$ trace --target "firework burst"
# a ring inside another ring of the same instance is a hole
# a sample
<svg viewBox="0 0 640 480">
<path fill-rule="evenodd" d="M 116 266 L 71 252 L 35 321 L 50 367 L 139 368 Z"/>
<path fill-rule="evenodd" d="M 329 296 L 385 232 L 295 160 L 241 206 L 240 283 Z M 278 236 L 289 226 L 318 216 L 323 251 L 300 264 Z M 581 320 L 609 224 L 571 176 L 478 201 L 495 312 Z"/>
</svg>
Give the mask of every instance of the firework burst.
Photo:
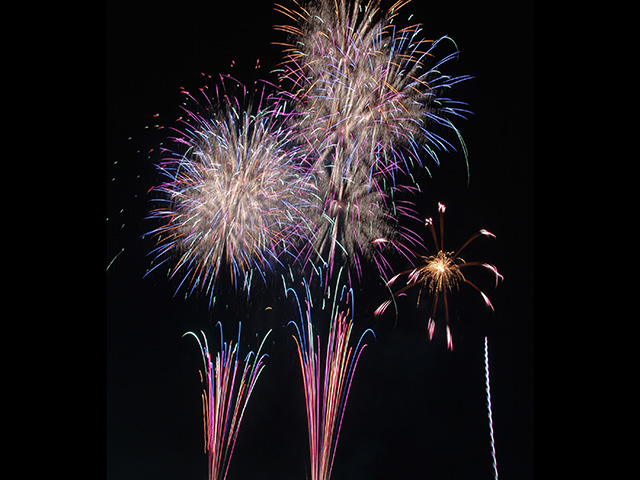
<svg viewBox="0 0 640 480">
<path fill-rule="evenodd" d="M 194 110 L 187 110 L 172 140 L 178 151 L 169 151 L 158 167 L 167 180 L 153 190 L 159 195 L 160 207 L 152 211 L 151 217 L 162 222 L 161 226 L 150 233 L 157 238 L 158 246 L 152 251 L 159 265 L 170 259 L 176 260 L 169 275 L 183 277 L 178 288 L 184 284 L 190 285 L 188 295 L 198 288 L 206 292 L 212 300 L 215 282 L 223 266 L 227 266 L 232 283 L 237 287 L 242 280 L 245 288 L 250 288 L 252 274 L 256 270 L 264 279 L 264 272 L 278 262 L 283 253 L 292 253 L 293 237 L 301 234 L 304 218 L 298 214 L 301 199 L 309 197 L 300 190 L 305 188 L 295 161 L 296 149 L 291 143 L 291 132 L 280 125 L 279 118 L 285 115 L 280 104 L 263 94 L 256 105 L 243 86 L 240 94 L 228 93 L 227 83 L 240 84 L 230 77 L 222 77 L 222 89 L 217 88 L 213 102 L 203 93 L 207 103 L 198 103 L 187 91 L 182 92 L 197 104 Z"/>
<path fill-rule="evenodd" d="M 320 258 L 327 267 L 327 273 L 331 277 L 337 265 L 349 265 L 359 279 L 363 276 L 363 262 L 373 262 L 385 281 L 391 269 L 387 256 L 390 248 L 406 256 L 410 255 L 411 251 L 406 245 L 420 245 L 420 238 L 411 229 L 399 224 L 397 217 L 401 215 L 415 217 L 411 203 L 407 201 L 395 201 L 380 188 L 370 190 L 366 182 L 355 182 L 350 179 L 344 179 L 339 188 L 320 181 L 319 191 L 324 192 L 324 198 L 316 197 L 317 205 L 309 211 L 308 224 L 315 227 L 311 243 L 307 244 L 307 258 Z"/>
<path fill-rule="evenodd" d="M 225 480 L 243 416 L 254 387 L 262 371 L 267 354 L 261 354 L 261 350 L 270 331 L 265 336 L 257 353 L 250 351 L 244 359 L 244 367 L 241 372 L 238 349 L 241 325 L 238 326 L 238 340 L 236 344 L 224 342 L 221 323 L 217 322 L 220 332 L 220 349 L 213 362 L 205 334 L 201 331 L 202 341 L 195 332 L 188 332 L 183 335 L 192 335 L 197 340 L 202 355 L 205 372 L 202 378 L 204 386 L 202 396 L 204 435 L 204 448 L 208 456 L 208 466 L 209 480 Z"/>
<path fill-rule="evenodd" d="M 452 120 L 469 113 L 464 104 L 444 97 L 454 85 L 471 77 L 467 76 L 450 77 L 439 70 L 444 64 L 457 56 L 457 50 L 438 60 L 436 53 L 439 47 L 449 41 L 455 48 L 455 43 L 447 36 L 434 41 L 421 38 L 421 24 L 399 28 L 394 23 L 399 11 L 409 0 L 397 1 L 388 12 L 381 11 L 379 0 L 365 2 L 345 0 L 311 2 L 303 7 L 294 1 L 300 9 L 294 11 L 278 4 L 275 8 L 294 21 L 294 25 L 282 25 L 275 28 L 290 34 L 290 42 L 285 45 L 286 60 L 282 69 L 282 78 L 291 82 L 301 115 L 297 120 L 309 147 L 315 154 L 315 163 L 321 167 L 333 166 L 335 181 L 351 166 L 390 173 L 411 163 L 422 165 L 420 150 L 426 150 L 431 158 L 438 162 L 437 151 L 446 151 L 454 147 L 438 132 L 444 129 L 454 132 L 457 139 L 462 139 Z"/>
<path fill-rule="evenodd" d="M 333 297 L 333 301 L 326 349 L 323 365 L 320 335 L 314 332 L 312 321 L 312 303 L 308 285 L 305 281 L 306 296 L 304 312 L 294 288 L 286 288 L 286 294 L 292 293 L 296 297 L 300 323 L 293 321 L 288 324 L 295 326 L 294 338 L 298 352 L 304 389 L 308 427 L 311 470 L 311 480 L 329 480 L 331 473 L 345 409 L 357 363 L 364 348 L 363 339 L 367 332 L 374 332 L 368 328 L 361 336 L 355 348 L 349 345 L 353 326 L 353 321 L 349 310 L 343 311 L 337 307 L 337 301 L 348 300 L 353 294 L 352 290 L 345 287 L 339 292 L 337 285 Z"/>
<path fill-rule="evenodd" d="M 462 269 L 473 266 L 480 266 L 490 271 L 494 274 L 497 286 L 498 281 L 503 278 L 494 265 L 480 262 L 467 262 L 459 255 L 472 241 L 481 236 L 496 237 L 492 233 L 483 229 L 473 235 L 455 252 L 444 250 L 444 215 L 446 208 L 443 204 L 438 203 L 440 225 L 439 232 L 439 238 L 431 218 L 427 218 L 425 223 L 429 228 L 438 251 L 436 255 L 421 256 L 423 263 L 418 267 L 398 273 L 386 283 L 389 288 L 401 275 L 407 275 L 406 285 L 392 295 L 392 299 L 383 302 L 375 311 L 375 315 L 381 315 L 396 298 L 415 286 L 419 287 L 417 303 L 419 304 L 422 293 L 425 289 L 433 298 L 433 304 L 428 323 L 429 336 L 431 340 L 435 329 L 435 318 L 439 299 L 443 298 L 446 322 L 447 347 L 453 350 L 453 341 L 450 329 L 448 299 L 448 293 L 458 289 L 462 283 L 469 285 L 480 293 L 487 306 L 493 310 L 493 306 L 485 293 L 477 286 L 463 275 Z"/>
<path fill-rule="evenodd" d="M 380 1 L 372 0 L 365 4 L 357 1 L 340 0 L 333 2 L 314 1 L 303 6 L 294 0 L 297 10 L 276 4 L 276 8 L 294 23 L 275 27 L 289 35 L 289 43 L 284 44 L 286 58 L 280 71 L 282 80 L 291 84 L 296 114 L 290 117 L 297 133 L 302 155 L 310 167 L 318 186 L 318 230 L 315 236 L 314 247 L 331 269 L 340 251 L 359 269 L 359 256 L 380 258 L 380 245 L 399 245 L 391 236 L 405 207 L 399 208 L 394 203 L 399 188 L 395 177 L 399 171 L 408 176 L 412 165 L 423 166 L 422 157 L 424 152 L 438 163 L 438 152 L 454 148 L 442 135 L 441 130 L 451 130 L 465 147 L 459 132 L 451 119 L 466 113 L 461 104 L 441 95 L 467 76 L 453 77 L 442 74 L 439 68 L 458 53 L 454 52 L 436 61 L 436 50 L 448 37 L 433 41 L 422 40 L 420 24 L 398 29 L 394 23 L 398 11 L 407 1 L 399 1 L 387 12 L 380 11 Z M 379 269 L 384 262 L 377 261 Z"/>
</svg>

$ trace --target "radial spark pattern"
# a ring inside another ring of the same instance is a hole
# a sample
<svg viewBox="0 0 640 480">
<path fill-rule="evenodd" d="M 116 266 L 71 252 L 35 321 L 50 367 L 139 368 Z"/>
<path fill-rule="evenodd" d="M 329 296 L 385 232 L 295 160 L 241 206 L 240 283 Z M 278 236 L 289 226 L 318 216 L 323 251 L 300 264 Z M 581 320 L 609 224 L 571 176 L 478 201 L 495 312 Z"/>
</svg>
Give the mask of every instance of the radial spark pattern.
<svg viewBox="0 0 640 480">
<path fill-rule="evenodd" d="M 443 96 L 453 85 L 469 77 L 453 77 L 442 74 L 438 68 L 457 55 L 455 51 L 438 60 L 436 56 L 439 47 L 451 40 L 447 36 L 433 42 L 422 39 L 420 24 L 399 28 L 394 24 L 398 10 L 408 2 L 398 2 L 387 12 L 381 11 L 379 1 L 373 0 L 365 4 L 357 1 L 338 0 L 334 2 L 315 1 L 290 9 L 281 5 L 275 7 L 294 23 L 275 27 L 289 35 L 289 42 L 284 44 L 286 58 L 281 70 L 282 81 L 290 83 L 297 114 L 290 117 L 301 147 L 301 153 L 313 173 L 319 191 L 314 249 L 329 266 L 330 272 L 337 259 L 349 261 L 359 273 L 360 258 L 374 258 L 382 274 L 386 277 L 381 246 L 394 246 L 401 250 L 405 241 L 416 236 L 397 225 L 403 214 L 413 215 L 411 209 L 395 202 L 399 189 L 413 189 L 408 186 L 400 187 L 395 176 L 399 173 L 410 178 L 412 166 L 422 166 L 425 153 L 438 163 L 438 152 L 454 148 L 444 135 L 446 131 L 453 132 L 464 148 L 461 136 L 452 119 L 466 113 L 462 105 Z"/>
<path fill-rule="evenodd" d="M 155 188 L 160 206 L 151 213 L 162 224 L 151 233 L 157 237 L 158 247 L 153 251 L 159 264 L 169 260 L 173 262 L 170 275 L 181 277 L 180 285 L 188 284 L 188 294 L 198 288 L 213 297 L 213 287 L 220 272 L 225 266 L 234 285 L 249 288 L 254 271 L 264 277 L 265 272 L 279 262 L 282 255 L 293 254 L 294 237 L 304 234 L 304 217 L 298 212 L 301 205 L 309 196 L 295 159 L 297 150 L 291 143 L 291 131 L 282 127 L 279 118 L 285 115 L 281 106 L 267 98 L 254 104 L 245 91 L 237 95 L 227 92 L 226 83 L 236 81 L 228 77 L 223 79 L 223 91 L 217 91 L 214 102 L 205 97 L 208 103 L 197 103 L 194 110 L 185 110 L 185 116 L 172 139 L 176 149 L 168 151 L 159 168 L 168 180 Z M 184 93 L 195 102 L 188 92 Z"/>
<path fill-rule="evenodd" d="M 414 24 L 402 28 L 395 25 L 399 10 L 410 1 L 397 1 L 388 12 L 382 11 L 378 0 L 366 2 L 339 0 L 334 1 L 313 1 L 292 10 L 277 4 L 277 9 L 293 21 L 293 25 L 282 25 L 275 27 L 289 34 L 289 43 L 285 44 L 286 62 L 283 67 L 283 78 L 290 81 L 299 100 L 299 125 L 319 167 L 331 166 L 334 181 L 351 169 L 362 169 L 372 177 L 374 171 L 390 173 L 408 167 L 409 163 L 423 164 L 421 151 L 426 150 L 431 158 L 438 162 L 437 152 L 452 149 L 452 144 L 443 137 L 445 131 L 453 131 L 457 140 L 462 140 L 452 120 L 468 113 L 464 104 L 444 97 L 454 85 L 470 77 L 464 76 L 453 77 L 442 73 L 439 68 L 458 55 L 456 49 L 439 58 L 441 47 L 448 43 L 455 48 L 455 43 L 447 36 L 434 41 L 422 38 L 422 25 Z"/>
<path fill-rule="evenodd" d="M 502 277 L 495 266 L 480 262 L 466 262 L 459 254 L 474 240 L 481 236 L 495 237 L 492 233 L 483 229 L 472 236 L 455 252 L 444 250 L 444 215 L 446 208 L 442 203 L 438 204 L 440 224 L 439 239 L 432 218 L 427 218 L 425 223 L 429 228 L 438 251 L 436 255 L 422 256 L 422 264 L 415 268 L 401 272 L 392 277 L 387 284 L 388 287 L 395 283 L 402 275 L 407 275 L 406 285 L 394 293 L 391 299 L 384 302 L 376 309 L 375 314 L 380 316 L 397 297 L 415 286 L 419 287 L 418 300 L 419 305 L 422 292 L 426 289 L 433 298 L 432 308 L 428 323 L 429 338 L 433 338 L 437 308 L 439 299 L 443 299 L 445 311 L 447 342 L 447 347 L 453 350 L 453 339 L 451 334 L 449 317 L 448 294 L 454 290 L 458 290 L 461 284 L 469 285 L 479 292 L 489 308 L 493 309 L 491 302 L 485 293 L 477 286 L 463 275 L 462 269 L 472 266 L 479 266 L 491 271 L 495 278 L 496 284 Z"/>
</svg>

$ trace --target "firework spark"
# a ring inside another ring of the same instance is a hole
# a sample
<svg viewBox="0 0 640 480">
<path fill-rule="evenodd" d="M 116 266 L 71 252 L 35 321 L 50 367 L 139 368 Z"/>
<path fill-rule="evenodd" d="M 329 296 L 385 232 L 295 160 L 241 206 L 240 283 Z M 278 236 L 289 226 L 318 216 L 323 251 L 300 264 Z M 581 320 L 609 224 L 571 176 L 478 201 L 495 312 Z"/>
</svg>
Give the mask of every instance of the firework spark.
<svg viewBox="0 0 640 480">
<path fill-rule="evenodd" d="M 314 333 L 312 322 L 312 304 L 308 285 L 305 281 L 306 294 L 304 315 L 295 289 L 286 288 L 287 295 L 290 291 L 295 296 L 299 311 L 300 323 L 289 322 L 296 327 L 294 337 L 298 351 L 304 388 L 308 427 L 311 470 L 311 480 L 329 480 L 331 473 L 346 405 L 356 367 L 361 354 L 366 345 L 363 341 L 365 333 L 374 331 L 368 329 L 362 334 L 355 348 L 349 345 L 353 326 L 350 310 L 343 311 L 336 308 L 336 299 L 352 296 L 354 292 L 343 287 L 340 295 L 336 286 L 326 349 L 323 366 L 320 336 Z"/>
<path fill-rule="evenodd" d="M 487 403 L 489 427 L 490 431 L 490 439 L 492 458 L 492 463 L 494 475 L 494 480 L 498 480 L 498 473 L 496 456 L 492 416 L 491 395 L 489 369 L 489 361 L 488 338 L 485 336 L 484 345 L 485 371 Z"/>
<path fill-rule="evenodd" d="M 195 332 L 187 332 L 182 336 L 193 335 L 196 339 L 201 350 L 205 373 L 202 397 L 204 435 L 204 448 L 208 456 L 208 468 L 209 480 L 225 480 L 242 419 L 251 394 L 264 366 L 264 359 L 269 355 L 260 353 L 270 330 L 265 336 L 257 353 L 250 351 L 244 359 L 244 369 L 239 370 L 239 348 L 241 324 L 238 328 L 238 340 L 236 344 L 224 342 L 221 323 L 217 322 L 220 332 L 220 350 L 217 354 L 213 363 L 206 336 L 201 331 L 202 341 Z"/>
<path fill-rule="evenodd" d="M 178 290 L 184 284 L 190 285 L 189 295 L 197 288 L 206 292 L 213 300 L 213 287 L 223 265 L 227 266 L 232 283 L 237 287 L 243 278 L 245 289 L 250 287 L 252 273 L 256 271 L 264 278 L 265 271 L 279 262 L 283 252 L 292 254 L 293 237 L 300 234 L 304 219 L 297 214 L 300 204 L 309 195 L 300 193 L 305 188 L 295 161 L 296 149 L 291 143 L 291 132 L 280 125 L 279 118 L 284 115 L 282 106 L 262 92 L 262 98 L 255 104 L 244 87 L 239 95 L 227 92 L 227 83 L 237 83 L 230 77 L 222 77 L 222 90 L 216 89 L 216 97 L 213 102 L 204 94 L 207 104 L 197 104 L 193 111 L 185 109 L 185 118 L 180 121 L 183 127 L 174 129 L 177 135 L 171 138 L 180 151 L 169 151 L 158 167 L 168 180 L 154 189 L 160 196 L 160 208 L 153 210 L 150 216 L 163 224 L 150 233 L 157 237 L 158 246 L 152 251 L 160 265 L 171 258 L 176 260 L 169 276 L 182 276 Z M 189 92 L 183 91 L 191 100 L 195 101 Z"/>
<path fill-rule="evenodd" d="M 479 266 L 489 270 L 495 275 L 496 285 L 502 277 L 495 266 L 479 262 L 466 262 L 459 254 L 474 240 L 481 236 L 496 237 L 492 233 L 483 229 L 473 235 L 455 252 L 444 250 L 444 215 L 446 207 L 439 202 L 438 206 L 440 223 L 439 239 L 432 218 L 427 218 L 425 223 L 430 229 L 435 245 L 438 250 L 437 254 L 428 256 L 421 256 L 423 263 L 418 267 L 401 272 L 392 277 L 387 284 L 389 288 L 401 275 L 408 275 L 406 285 L 392 295 L 392 299 L 384 302 L 376 309 L 375 314 L 380 315 L 385 311 L 395 298 L 417 285 L 420 288 L 417 301 L 419 305 L 422 292 L 427 289 L 429 294 L 433 296 L 433 304 L 428 323 L 429 336 L 432 340 L 435 328 L 435 322 L 438 300 L 442 297 L 445 310 L 447 341 L 447 347 L 453 350 L 453 341 L 450 329 L 448 301 L 448 293 L 459 288 L 462 283 L 469 285 L 480 293 L 487 306 L 493 310 L 493 306 L 485 293 L 477 286 L 464 276 L 462 269 L 471 266 Z"/>
<path fill-rule="evenodd" d="M 290 36 L 284 52 L 286 57 L 281 70 L 282 80 L 290 83 L 297 114 L 289 116 L 299 137 L 301 152 L 313 173 L 319 190 L 314 248 L 332 271 L 337 257 L 351 261 L 360 277 L 360 257 L 375 258 L 384 278 L 384 258 L 380 253 L 380 246 L 394 246 L 401 250 L 402 242 L 414 234 L 406 229 L 394 238 L 399 216 L 413 213 L 395 203 L 398 189 L 397 171 L 410 176 L 410 165 L 424 165 L 421 158 L 424 152 L 438 163 L 438 152 L 454 148 L 439 132 L 444 129 L 453 131 L 466 152 L 461 136 L 451 119 L 466 114 L 462 104 L 441 95 L 468 76 L 452 77 L 442 74 L 438 68 L 457 55 L 456 51 L 436 61 L 436 48 L 450 39 L 446 37 L 433 41 L 422 40 L 420 24 L 398 29 L 394 23 L 398 11 L 407 1 L 399 1 L 387 12 L 382 12 L 378 0 L 362 3 L 357 1 L 311 2 L 302 6 L 296 0 L 297 10 L 276 4 L 276 9 L 292 20 L 294 24 L 275 26 Z"/>
</svg>

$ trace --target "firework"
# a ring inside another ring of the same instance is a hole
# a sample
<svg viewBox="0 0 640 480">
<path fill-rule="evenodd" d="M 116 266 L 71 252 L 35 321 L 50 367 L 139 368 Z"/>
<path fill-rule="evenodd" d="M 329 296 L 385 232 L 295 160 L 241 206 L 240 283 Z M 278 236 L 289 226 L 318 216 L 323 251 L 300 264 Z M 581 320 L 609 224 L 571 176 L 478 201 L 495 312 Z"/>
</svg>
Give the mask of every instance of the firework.
<svg viewBox="0 0 640 480">
<path fill-rule="evenodd" d="M 447 341 L 447 347 L 453 350 L 453 342 L 449 322 L 448 293 L 459 288 L 462 283 L 469 285 L 479 292 L 489 308 L 493 309 L 491 302 L 484 292 L 464 276 L 462 269 L 472 266 L 479 266 L 489 270 L 494 274 L 497 286 L 498 280 L 503 278 L 494 265 L 478 262 L 466 262 L 459 254 L 474 240 L 481 236 L 496 236 L 483 229 L 473 235 L 455 252 L 444 250 L 444 215 L 446 207 L 439 202 L 438 206 L 440 223 L 439 239 L 432 218 L 427 218 L 425 223 L 430 229 L 435 245 L 438 250 L 437 254 L 428 256 L 421 256 L 423 263 L 418 267 L 398 273 L 386 283 L 389 288 L 400 276 L 407 275 L 407 284 L 392 295 L 392 299 L 384 302 L 376 309 L 375 314 L 380 316 L 397 297 L 415 286 L 419 286 L 418 305 L 423 291 L 427 289 L 429 294 L 433 296 L 433 304 L 428 323 L 429 336 L 431 340 L 435 329 L 435 318 L 438 301 L 442 296 L 445 310 Z"/>
<path fill-rule="evenodd" d="M 488 338 L 485 336 L 484 345 L 485 373 L 486 387 L 488 416 L 490 435 L 490 439 L 492 458 L 492 463 L 494 475 L 494 480 L 498 480 L 498 473 L 495 449 L 494 434 L 492 416 L 492 412 L 490 388 L 489 363 Z"/>
<path fill-rule="evenodd" d="M 399 10 L 410 1 L 406 0 L 397 1 L 388 12 L 382 12 L 379 0 L 369 0 L 366 4 L 357 0 L 311 1 L 303 7 L 294 0 L 300 9 L 292 10 L 277 4 L 276 9 L 294 21 L 294 25 L 282 25 L 275 28 L 290 34 L 289 43 L 285 44 L 286 61 L 282 70 L 283 79 L 289 80 L 299 100 L 299 127 L 303 129 L 306 142 L 317 154 L 315 161 L 320 166 L 332 165 L 333 180 L 337 179 L 349 169 L 367 167 L 389 172 L 413 162 L 422 165 L 420 150 L 426 150 L 432 159 L 438 162 L 437 152 L 454 147 L 438 133 L 439 126 L 452 131 L 461 140 L 459 132 L 451 119 L 469 113 L 463 108 L 465 104 L 443 97 L 456 84 L 471 77 L 467 76 L 450 77 L 439 70 L 445 63 L 457 56 L 457 50 L 437 60 L 437 48 L 451 39 L 446 36 L 434 41 L 421 38 L 422 27 L 419 23 L 402 28 L 394 24 Z"/>
<path fill-rule="evenodd" d="M 300 204 L 309 195 L 300 193 L 304 187 L 295 161 L 296 148 L 291 145 L 290 131 L 280 125 L 278 120 L 283 114 L 282 106 L 263 93 L 257 104 L 232 77 L 222 77 L 222 89 L 217 89 L 213 101 L 203 94 L 207 103 L 197 103 L 187 91 L 183 93 L 197 104 L 194 110 L 186 110 L 171 140 L 178 150 L 169 151 L 158 167 L 168 180 L 155 188 L 160 207 L 152 211 L 151 217 L 161 222 L 161 226 L 151 232 L 157 239 L 158 246 L 152 251 L 158 266 L 170 259 L 175 260 L 169 276 L 182 278 L 178 290 L 183 284 L 190 285 L 187 295 L 197 288 L 206 292 L 213 299 L 213 288 L 223 266 L 227 267 L 232 283 L 237 287 L 244 279 L 244 287 L 249 288 L 254 270 L 264 278 L 265 271 L 280 262 L 281 255 L 291 252 L 294 236 L 300 235 L 303 218 L 297 214 Z M 234 83 L 243 89 L 239 94 L 229 93 L 227 83 Z"/>
<path fill-rule="evenodd" d="M 359 358 L 364 348 L 363 337 L 368 332 L 374 333 L 369 329 L 362 334 L 355 348 L 349 345 L 353 326 L 353 321 L 349 310 L 345 311 L 336 308 L 336 299 L 353 296 L 352 290 L 348 290 L 344 286 L 340 294 L 336 286 L 326 349 L 323 366 L 320 336 L 314 332 L 312 321 L 312 304 L 308 285 L 305 281 L 306 294 L 304 314 L 295 290 L 291 288 L 286 289 L 287 293 L 293 293 L 298 304 L 300 323 L 289 322 L 296 327 L 294 337 L 298 351 L 304 388 L 308 427 L 311 470 L 311 480 L 326 480 L 330 478 L 341 426 L 352 381 Z"/>
<path fill-rule="evenodd" d="M 203 380 L 204 385 L 202 395 L 204 435 L 204 449 L 208 456 L 208 468 L 209 480 L 225 480 L 242 419 L 251 394 L 264 366 L 264 359 L 269 355 L 260 353 L 269 332 L 265 336 L 257 353 L 250 351 L 245 358 L 243 370 L 238 369 L 240 365 L 238 347 L 240 339 L 240 323 L 238 329 L 238 340 L 236 344 L 223 342 L 222 323 L 218 322 L 220 333 L 220 349 L 213 362 L 205 334 L 201 331 L 202 341 L 195 332 L 188 332 L 183 335 L 193 335 L 198 342 L 202 355 L 205 373 Z"/>
<path fill-rule="evenodd" d="M 293 25 L 282 25 L 275 28 L 290 34 L 289 43 L 284 44 L 286 57 L 281 72 L 282 80 L 291 84 L 297 115 L 290 116 L 298 136 L 302 155 L 313 173 L 319 192 L 315 223 L 318 227 L 314 237 L 313 247 L 332 271 L 337 258 L 349 260 L 361 276 L 360 258 L 374 258 L 384 277 L 384 261 L 380 251 L 381 246 L 400 246 L 412 233 L 406 230 L 396 236 L 398 217 L 404 214 L 405 204 L 400 207 L 394 202 L 400 188 L 395 178 L 398 171 L 410 176 L 410 165 L 421 165 L 424 151 L 438 163 L 438 152 L 454 148 L 441 134 L 440 129 L 453 131 L 464 147 L 460 134 L 451 117 L 462 117 L 465 112 L 461 104 L 441 95 L 466 77 L 450 77 L 441 73 L 438 68 L 456 56 L 456 51 L 436 61 L 436 48 L 450 38 L 428 41 L 420 37 L 420 24 L 398 29 L 394 23 L 398 10 L 408 2 L 397 2 L 389 12 L 382 12 L 378 0 L 364 4 L 357 1 L 312 2 L 303 6 L 294 1 L 298 10 L 276 5 L 276 9 L 294 21 Z"/>
<path fill-rule="evenodd" d="M 323 265 L 327 266 L 326 272 L 330 278 L 337 269 L 336 265 L 348 265 L 355 273 L 358 279 L 362 278 L 364 262 L 372 262 L 386 282 L 391 268 L 387 257 L 390 249 L 405 256 L 410 255 L 408 245 L 415 246 L 420 244 L 420 237 L 410 229 L 398 223 L 397 216 L 416 217 L 410 201 L 395 201 L 381 189 L 369 190 L 366 182 L 346 180 L 337 191 L 321 181 L 318 190 L 325 193 L 323 198 L 315 198 L 318 203 L 307 212 L 307 224 L 315 226 L 310 243 L 306 243 L 307 253 L 303 256 L 307 259 L 320 259 Z"/>
</svg>

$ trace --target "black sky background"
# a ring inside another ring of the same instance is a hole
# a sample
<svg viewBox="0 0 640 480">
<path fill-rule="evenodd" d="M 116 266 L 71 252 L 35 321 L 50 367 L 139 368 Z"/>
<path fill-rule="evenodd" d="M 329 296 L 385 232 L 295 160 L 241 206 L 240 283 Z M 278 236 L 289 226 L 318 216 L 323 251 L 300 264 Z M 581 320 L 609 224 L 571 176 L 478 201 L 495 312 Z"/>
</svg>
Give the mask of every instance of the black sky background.
<svg viewBox="0 0 640 480">
<path fill-rule="evenodd" d="M 483 358 L 484 336 L 489 337 L 494 430 L 500 479 L 533 479 L 533 7 L 527 2 L 426 2 L 415 0 L 404 8 L 399 21 L 413 13 L 428 39 L 450 34 L 462 52 L 458 60 L 447 65 L 446 72 L 474 75 L 474 79 L 456 87 L 450 97 L 468 102 L 474 115 L 459 124 L 469 149 L 471 179 L 468 186 L 463 158 L 460 154 L 442 155 L 442 166 L 430 168 L 434 178 L 420 176 L 423 194 L 415 200 L 422 216 L 435 216 L 438 201 L 447 205 L 445 238 L 452 250 L 481 227 L 495 233 L 497 239 L 477 239 L 465 258 L 495 263 L 506 279 L 494 291 L 490 276 L 479 272 L 474 277 L 493 301 L 495 314 L 488 313 L 476 292 L 465 290 L 455 297 L 452 321 L 454 352 L 447 351 L 441 322 L 431 343 L 427 335 L 428 302 L 415 307 L 415 296 L 400 301 L 397 320 L 392 312 L 377 320 L 370 315 L 386 293 L 373 275 L 355 289 L 356 336 L 370 326 L 378 338 L 367 345 L 354 376 L 331 479 L 492 479 Z M 154 125 L 170 125 L 179 115 L 180 87 L 196 89 L 208 80 L 202 76 L 228 73 L 250 85 L 256 77 L 275 79 L 269 72 L 280 59 L 280 47 L 270 43 L 284 39 L 271 25 L 285 21 L 272 10 L 273 2 L 205 2 L 188 0 L 176 3 L 108 1 L 107 6 L 107 154 L 105 170 L 106 220 L 106 316 L 106 457 L 107 479 L 203 479 L 207 477 L 202 438 L 199 370 L 202 361 L 196 343 L 182 333 L 203 328 L 214 333 L 213 324 L 221 318 L 229 338 L 238 319 L 243 323 L 243 350 L 257 347 L 256 336 L 274 327 L 268 350 L 270 357 L 247 408 L 227 479 L 305 479 L 309 472 L 304 400 L 294 343 L 284 325 L 294 316 L 277 278 L 272 285 L 256 288 L 248 301 L 240 291 L 222 294 L 214 310 L 208 311 L 206 298 L 173 296 L 176 285 L 160 273 L 142 278 L 149 266 L 151 241 L 139 238 L 152 226 L 143 219 L 149 208 L 147 190 L 159 180 L 153 165 L 167 130 L 158 130 Z"/>
</svg>

